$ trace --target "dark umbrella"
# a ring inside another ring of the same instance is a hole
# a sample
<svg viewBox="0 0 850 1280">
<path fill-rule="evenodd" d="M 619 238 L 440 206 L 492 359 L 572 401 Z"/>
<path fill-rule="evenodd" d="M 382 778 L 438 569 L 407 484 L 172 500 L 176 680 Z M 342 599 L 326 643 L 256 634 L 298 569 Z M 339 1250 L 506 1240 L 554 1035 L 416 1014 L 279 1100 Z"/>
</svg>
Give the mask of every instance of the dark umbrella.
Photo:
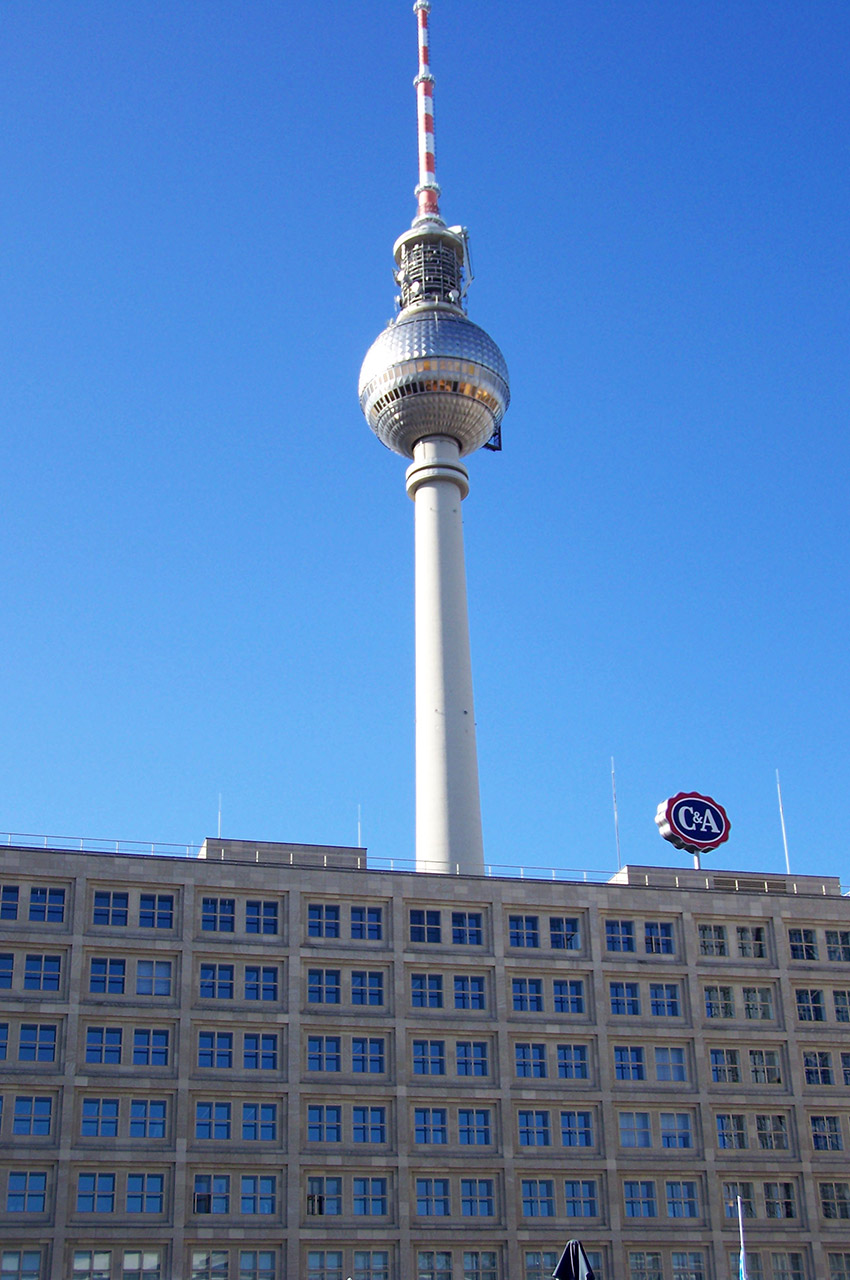
<svg viewBox="0 0 850 1280">
<path fill-rule="evenodd" d="M 577 1239 L 572 1239 L 567 1244 L 552 1274 L 555 1280 L 594 1280 L 594 1274 L 582 1245 Z"/>
</svg>

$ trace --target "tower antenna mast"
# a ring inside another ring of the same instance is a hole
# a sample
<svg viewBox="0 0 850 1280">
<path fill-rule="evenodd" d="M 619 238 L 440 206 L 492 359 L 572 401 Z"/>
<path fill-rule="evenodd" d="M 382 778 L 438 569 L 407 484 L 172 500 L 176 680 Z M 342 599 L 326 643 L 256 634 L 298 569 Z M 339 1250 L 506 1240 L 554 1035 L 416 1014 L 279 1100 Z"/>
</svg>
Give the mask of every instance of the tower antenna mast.
<svg viewBox="0 0 850 1280">
<path fill-rule="evenodd" d="M 416 218 L 394 244 L 395 279 L 400 288 L 400 311 L 368 351 L 360 373 L 359 400 L 370 427 L 386 446 L 410 460 L 405 485 L 415 507 L 416 725 L 416 867 L 423 871 L 484 875 L 484 866 L 461 510 L 469 489 L 469 475 L 461 459 L 495 439 L 510 398 L 506 362 L 493 340 L 466 317 L 464 275 L 470 275 L 466 230 L 447 226 L 440 215 L 435 171 L 433 93 L 429 43 L 430 0 L 415 0 L 418 33 L 417 116 L 419 175 Z"/>
</svg>

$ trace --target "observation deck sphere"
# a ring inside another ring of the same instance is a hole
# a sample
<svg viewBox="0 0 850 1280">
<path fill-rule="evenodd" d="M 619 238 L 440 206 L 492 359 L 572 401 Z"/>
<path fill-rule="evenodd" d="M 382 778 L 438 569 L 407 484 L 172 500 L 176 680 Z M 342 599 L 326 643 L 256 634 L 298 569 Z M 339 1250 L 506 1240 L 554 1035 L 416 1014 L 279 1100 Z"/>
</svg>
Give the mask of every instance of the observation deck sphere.
<svg viewBox="0 0 850 1280">
<path fill-rule="evenodd" d="M 458 440 L 461 457 L 485 445 L 501 422 L 510 400 L 507 366 L 500 350 L 486 332 L 455 310 L 433 306 L 404 310 L 372 344 L 363 362 L 359 384 L 360 403 L 370 427 L 387 448 L 412 459 L 417 440 L 441 434 Z"/>
</svg>

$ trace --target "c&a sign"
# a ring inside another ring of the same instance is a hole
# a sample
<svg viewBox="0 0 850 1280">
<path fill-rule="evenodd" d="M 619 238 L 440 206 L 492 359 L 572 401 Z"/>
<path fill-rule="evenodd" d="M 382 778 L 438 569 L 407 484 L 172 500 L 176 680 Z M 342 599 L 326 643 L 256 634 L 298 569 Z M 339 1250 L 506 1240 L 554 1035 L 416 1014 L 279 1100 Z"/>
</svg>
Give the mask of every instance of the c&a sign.
<svg viewBox="0 0 850 1280">
<path fill-rule="evenodd" d="M 711 798 L 697 793 L 679 793 L 658 806 L 655 820 L 662 836 L 676 847 L 694 853 L 715 849 L 728 839 L 731 827 L 728 817 L 723 807 Z"/>
</svg>

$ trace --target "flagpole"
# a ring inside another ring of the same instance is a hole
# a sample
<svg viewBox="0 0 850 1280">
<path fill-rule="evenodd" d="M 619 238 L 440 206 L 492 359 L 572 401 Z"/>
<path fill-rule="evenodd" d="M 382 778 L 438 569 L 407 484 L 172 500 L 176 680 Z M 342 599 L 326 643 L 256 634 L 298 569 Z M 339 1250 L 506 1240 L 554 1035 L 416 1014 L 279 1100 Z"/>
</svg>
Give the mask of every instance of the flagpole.
<svg viewBox="0 0 850 1280">
<path fill-rule="evenodd" d="M 746 1266 L 746 1258 L 743 1219 L 743 1203 L 742 1198 L 739 1194 L 737 1197 L 737 1208 L 740 1242 L 739 1269 L 739 1280 L 748 1280 Z"/>
</svg>

